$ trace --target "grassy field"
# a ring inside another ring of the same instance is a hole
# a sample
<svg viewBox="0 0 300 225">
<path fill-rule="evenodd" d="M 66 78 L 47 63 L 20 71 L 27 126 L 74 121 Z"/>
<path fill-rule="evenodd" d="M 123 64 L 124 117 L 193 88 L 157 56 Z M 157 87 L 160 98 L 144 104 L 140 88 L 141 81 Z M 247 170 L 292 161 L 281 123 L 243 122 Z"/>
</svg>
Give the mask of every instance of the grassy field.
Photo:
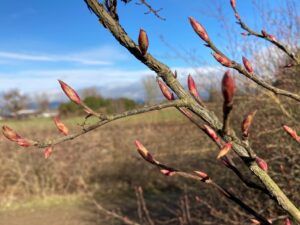
<svg viewBox="0 0 300 225">
<path fill-rule="evenodd" d="M 134 142 L 137 138 L 162 162 L 185 171 L 203 170 L 213 177 L 215 181 L 236 192 L 238 196 L 257 209 L 270 216 L 281 215 L 282 211 L 275 207 L 269 207 L 267 211 L 260 202 L 271 205 L 267 197 L 245 187 L 239 180 L 216 159 L 218 151 L 215 145 L 193 124 L 174 109 L 166 109 L 116 121 L 99 128 L 74 140 L 55 146 L 53 154 L 48 160 L 44 159 L 42 149 L 30 148 L 24 149 L 8 141 L 0 135 L 0 224 L 12 225 L 17 224 L 29 225 L 42 224 L 46 225 L 73 224 L 77 225 L 96 224 L 109 224 L 116 225 L 123 224 L 95 208 L 89 196 L 107 209 L 130 218 L 142 224 L 148 224 L 140 217 L 139 202 L 135 191 L 137 187 L 142 187 L 144 192 L 144 200 L 152 218 L 155 218 L 156 224 L 184 225 L 199 224 L 205 221 L 209 224 L 242 224 L 239 221 L 247 221 L 243 224 L 249 224 L 250 217 L 238 208 L 233 206 L 216 192 L 204 184 L 175 177 L 165 177 L 157 169 L 140 158 L 135 149 Z M 258 113 L 256 120 L 262 122 L 254 124 L 251 143 L 268 162 L 270 173 L 296 204 L 300 201 L 299 196 L 292 193 L 299 193 L 299 185 L 292 183 L 292 174 L 299 174 L 298 167 L 293 164 L 295 158 L 293 142 L 287 145 L 287 138 L 281 130 L 281 123 L 286 120 L 281 111 L 270 109 L 274 119 L 265 119 L 269 112 L 265 109 Z M 39 140 L 46 140 L 61 137 L 52 120 L 37 118 L 37 119 L 14 121 L 1 121 L 1 125 L 6 124 L 16 130 L 24 137 Z M 83 119 L 79 117 L 61 118 L 73 133 L 80 130 Z M 233 124 L 238 132 L 244 113 L 244 107 L 236 106 Z M 238 158 L 231 152 L 236 163 L 250 179 L 254 179 Z M 217 112 L 217 116 L 221 118 L 222 106 L 208 105 Z M 246 106 L 252 108 L 258 103 L 253 101 Z M 187 209 L 191 219 L 190 223 L 186 219 Z M 286 169 L 283 177 L 280 171 L 282 166 Z M 96 119 L 92 119 L 87 122 L 92 124 Z"/>
</svg>

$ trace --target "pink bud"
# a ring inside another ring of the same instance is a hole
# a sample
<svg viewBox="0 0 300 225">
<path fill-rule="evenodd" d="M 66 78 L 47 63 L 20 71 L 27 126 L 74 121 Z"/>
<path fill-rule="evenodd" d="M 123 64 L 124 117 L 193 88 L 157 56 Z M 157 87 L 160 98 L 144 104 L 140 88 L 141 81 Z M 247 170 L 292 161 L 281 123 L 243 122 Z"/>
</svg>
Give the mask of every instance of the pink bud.
<svg viewBox="0 0 300 225">
<path fill-rule="evenodd" d="M 240 20 L 240 15 L 237 13 L 235 13 L 235 16 L 237 20 Z"/>
<path fill-rule="evenodd" d="M 253 73 L 253 69 L 248 59 L 243 56 L 242 59 L 244 66 L 249 73 Z"/>
<path fill-rule="evenodd" d="M 236 9 L 236 0 L 230 0 L 230 3 L 233 9 Z"/>
<path fill-rule="evenodd" d="M 283 126 L 283 127 L 286 132 L 295 140 L 300 143 L 300 135 L 299 137 L 295 130 L 290 127 L 286 125 Z"/>
<path fill-rule="evenodd" d="M 49 158 L 52 153 L 52 147 L 47 147 L 44 151 L 44 155 L 45 159 Z"/>
<path fill-rule="evenodd" d="M 24 147 L 28 147 L 32 146 L 35 142 L 34 141 L 23 138 L 21 138 L 16 141 L 19 146 Z"/>
<path fill-rule="evenodd" d="M 276 42 L 277 41 L 275 37 L 276 36 L 271 35 L 268 35 L 268 38 L 272 41 Z"/>
<path fill-rule="evenodd" d="M 232 147 L 232 143 L 226 143 L 221 149 L 217 157 L 217 159 L 219 159 L 224 156 L 230 151 Z"/>
<path fill-rule="evenodd" d="M 267 171 L 268 169 L 268 164 L 262 159 L 258 157 L 256 157 L 255 160 L 258 165 L 262 170 Z"/>
<path fill-rule="evenodd" d="M 167 86 L 162 80 L 158 79 L 157 80 L 157 81 L 162 92 L 166 99 L 170 100 L 174 100 L 174 97 L 173 93 L 170 92 L 168 87 Z"/>
<path fill-rule="evenodd" d="M 138 153 L 147 161 L 153 164 L 157 164 L 158 163 L 148 151 L 137 139 L 135 142 L 135 144 L 137 148 Z"/>
<path fill-rule="evenodd" d="M 69 131 L 67 127 L 66 127 L 64 123 L 63 124 L 58 116 L 57 116 L 55 117 L 54 118 L 54 122 L 57 127 L 59 131 L 65 135 L 68 135 Z"/>
<path fill-rule="evenodd" d="M 163 175 L 167 176 L 171 176 L 175 175 L 176 172 L 174 171 L 169 170 L 165 169 L 161 169 L 160 171 Z"/>
<path fill-rule="evenodd" d="M 76 93 L 74 89 L 73 89 L 68 85 L 64 82 L 60 80 L 58 80 L 60 84 L 62 89 L 66 95 L 67 95 L 70 100 L 77 104 L 81 104 L 81 100 L 77 93 Z"/>
<path fill-rule="evenodd" d="M 190 92 L 195 98 L 199 98 L 201 96 L 199 96 L 195 82 L 191 75 L 189 75 L 188 78 L 188 87 Z"/>
<path fill-rule="evenodd" d="M 5 125 L 2 128 L 3 135 L 8 139 L 11 141 L 17 142 L 16 141 L 21 138 L 21 136 L 17 134 L 14 130 L 9 127 Z"/>
<path fill-rule="evenodd" d="M 209 126 L 208 125 L 204 125 L 204 129 L 203 129 L 215 142 L 220 143 L 220 140 L 218 136 L 214 130 Z"/>
<path fill-rule="evenodd" d="M 291 222 L 288 217 L 287 219 L 286 217 L 284 225 L 291 225 Z"/>
<path fill-rule="evenodd" d="M 208 177 L 208 176 L 205 172 L 199 171 L 194 171 L 199 177 L 203 179 L 207 179 Z"/>
<path fill-rule="evenodd" d="M 246 36 L 248 36 L 248 33 L 244 32 L 242 32 L 241 35 Z"/>
<path fill-rule="evenodd" d="M 269 36 L 268 35 L 266 31 L 265 30 L 261 30 L 262 35 L 265 37 Z"/>
<path fill-rule="evenodd" d="M 249 135 L 249 130 L 252 124 L 254 117 L 256 114 L 257 110 L 255 110 L 247 114 L 245 118 L 242 123 L 242 127 L 241 127 L 243 134 L 244 137 L 248 137 Z"/>
<path fill-rule="evenodd" d="M 252 224 L 259 225 L 261 224 L 258 220 L 254 219 L 250 219 L 252 223 Z"/>
<path fill-rule="evenodd" d="M 226 71 L 223 77 L 222 82 L 222 92 L 224 100 L 225 103 L 228 104 L 232 103 L 236 88 L 235 87 L 235 82 L 231 75 L 229 71 Z"/>
<path fill-rule="evenodd" d="M 189 17 L 190 24 L 191 24 L 194 30 L 199 36 L 200 38 L 206 42 L 210 41 L 209 40 L 208 34 L 207 33 L 204 27 L 198 22 L 193 18 L 191 17 Z"/>
<path fill-rule="evenodd" d="M 230 61 L 227 57 L 226 57 L 223 55 L 218 54 L 220 53 L 213 53 L 214 58 L 220 63 L 224 66 L 229 67 L 233 66 L 232 65 L 231 59 Z"/>
<path fill-rule="evenodd" d="M 148 47 L 149 47 L 149 43 L 147 33 L 142 29 L 140 29 L 138 40 L 139 46 L 139 48 L 143 56 L 146 55 Z"/>
</svg>

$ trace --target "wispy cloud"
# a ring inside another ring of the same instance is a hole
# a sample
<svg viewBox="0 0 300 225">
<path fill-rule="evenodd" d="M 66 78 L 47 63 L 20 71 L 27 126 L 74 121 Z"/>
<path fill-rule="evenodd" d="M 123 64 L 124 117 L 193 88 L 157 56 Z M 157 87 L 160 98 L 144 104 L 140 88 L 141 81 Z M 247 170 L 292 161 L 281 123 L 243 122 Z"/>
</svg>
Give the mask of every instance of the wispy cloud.
<svg viewBox="0 0 300 225">
<path fill-rule="evenodd" d="M 14 52 L 4 51 L 0 51 L 0 61 L 14 62 L 21 61 L 50 62 L 63 62 L 76 63 L 84 65 L 93 65 L 97 66 L 106 65 L 112 65 L 115 61 L 119 60 L 123 60 L 126 58 L 123 51 L 122 53 L 117 49 L 107 46 L 102 47 L 84 51 L 76 52 L 71 52 L 56 54 L 42 53 Z"/>
</svg>

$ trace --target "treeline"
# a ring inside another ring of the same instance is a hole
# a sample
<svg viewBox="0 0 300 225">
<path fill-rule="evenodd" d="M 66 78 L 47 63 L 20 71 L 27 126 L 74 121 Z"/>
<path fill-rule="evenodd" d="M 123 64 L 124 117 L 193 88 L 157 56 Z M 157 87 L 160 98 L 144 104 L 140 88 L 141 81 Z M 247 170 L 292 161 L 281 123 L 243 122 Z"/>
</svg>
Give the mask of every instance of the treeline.
<svg viewBox="0 0 300 225">
<path fill-rule="evenodd" d="M 99 111 L 105 113 L 116 113 L 135 108 L 138 106 L 138 103 L 133 100 L 128 98 L 108 99 L 104 98 L 100 96 L 88 96 L 83 99 L 83 102 L 91 108 L 96 111 Z M 81 107 L 76 104 L 72 102 L 69 102 L 65 103 L 61 103 L 58 109 L 61 115 L 79 115 L 84 113 Z"/>
</svg>

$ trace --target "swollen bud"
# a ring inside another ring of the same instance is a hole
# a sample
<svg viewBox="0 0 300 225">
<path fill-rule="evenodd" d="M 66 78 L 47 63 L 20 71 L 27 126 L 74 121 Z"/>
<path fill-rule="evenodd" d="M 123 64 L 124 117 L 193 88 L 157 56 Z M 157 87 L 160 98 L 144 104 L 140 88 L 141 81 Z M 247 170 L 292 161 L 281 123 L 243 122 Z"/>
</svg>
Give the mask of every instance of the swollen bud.
<svg viewBox="0 0 300 225">
<path fill-rule="evenodd" d="M 77 104 L 81 104 L 81 100 L 80 98 L 73 88 L 72 88 L 64 82 L 60 80 L 58 80 L 60 84 L 62 89 L 67 96 L 70 100 Z"/>
<path fill-rule="evenodd" d="M 15 142 L 19 139 L 21 138 L 21 136 L 17 134 L 14 130 L 9 127 L 5 125 L 2 128 L 3 135 L 8 139 Z"/>
<path fill-rule="evenodd" d="M 288 217 L 287 219 L 286 217 L 284 225 L 291 225 L 291 222 Z"/>
<path fill-rule="evenodd" d="M 69 131 L 67 127 L 66 127 L 64 123 L 63 124 L 58 116 L 57 116 L 55 117 L 54 118 L 54 122 L 59 131 L 65 135 L 68 135 Z"/>
<path fill-rule="evenodd" d="M 255 110 L 247 114 L 245 118 L 242 123 L 241 130 L 242 128 L 242 132 L 244 137 L 248 137 L 249 135 L 249 130 L 252 124 L 254 117 L 256 114 L 257 110 Z"/>
<path fill-rule="evenodd" d="M 255 160 L 258 165 L 262 170 L 267 171 L 268 169 L 268 165 L 265 160 L 262 159 L 258 157 L 256 157 Z"/>
<path fill-rule="evenodd" d="M 143 56 L 146 55 L 149 44 L 147 33 L 142 29 L 140 29 L 138 40 L 139 48 Z"/>
<path fill-rule="evenodd" d="M 258 220 L 254 219 L 250 219 L 252 223 L 252 224 L 259 225 L 261 224 Z"/>
<path fill-rule="evenodd" d="M 159 162 L 157 161 L 156 161 L 146 148 L 137 140 L 136 139 L 135 144 L 137 148 L 138 153 L 147 161 L 153 164 L 157 164 Z"/>
<path fill-rule="evenodd" d="M 214 54 L 213 52 L 213 57 L 220 63 L 224 66 L 227 67 L 231 67 L 232 65 L 231 59 L 230 61 L 226 56 L 225 58 L 225 56 L 215 52 Z"/>
<path fill-rule="evenodd" d="M 23 138 L 21 138 L 16 141 L 16 142 L 19 146 L 24 147 L 29 147 L 35 144 L 35 142 L 34 141 Z"/>
<path fill-rule="evenodd" d="M 195 82 L 191 75 L 188 75 L 188 87 L 190 92 L 195 98 L 199 98 L 200 97 L 198 92 L 197 89 Z"/>
<path fill-rule="evenodd" d="M 230 0 L 230 3 L 233 9 L 235 10 L 236 8 L 236 0 Z"/>
<path fill-rule="evenodd" d="M 44 151 L 44 155 L 45 159 L 49 158 L 52 153 L 53 149 L 52 151 L 52 147 L 47 147 Z"/>
<path fill-rule="evenodd" d="M 230 151 L 232 147 L 232 143 L 226 143 L 221 149 L 217 157 L 217 159 L 219 159 L 224 156 Z"/>
<path fill-rule="evenodd" d="M 300 143 L 300 135 L 299 137 L 295 130 L 290 127 L 286 125 L 283 126 L 283 127 L 286 132 L 295 140 Z"/>
<path fill-rule="evenodd" d="M 210 41 L 209 40 L 208 34 L 207 33 L 204 27 L 198 22 L 194 19 L 194 18 L 190 17 L 189 18 L 190 23 L 194 30 L 199 36 L 200 38 L 206 42 Z"/>
<path fill-rule="evenodd" d="M 205 172 L 199 171 L 194 171 L 199 177 L 203 179 L 207 179 L 208 177 L 208 176 Z"/>
<path fill-rule="evenodd" d="M 163 175 L 167 176 L 171 176 L 175 175 L 176 172 L 174 171 L 169 170 L 165 169 L 161 169 L 160 171 Z"/>
<path fill-rule="evenodd" d="M 204 129 L 203 129 L 205 133 L 207 133 L 215 142 L 220 143 L 220 139 L 216 133 L 210 126 L 206 125 L 204 125 Z"/>
<path fill-rule="evenodd" d="M 242 59 L 244 66 L 249 73 L 253 73 L 253 69 L 248 59 L 243 56 Z"/>
<path fill-rule="evenodd" d="M 170 100 L 174 100 L 175 96 L 174 98 L 173 92 L 172 94 L 169 89 L 165 83 L 162 80 L 158 79 L 157 80 L 158 84 L 161 90 L 161 91 L 165 97 L 166 99 Z"/>
<path fill-rule="evenodd" d="M 225 104 L 229 104 L 232 103 L 235 92 L 235 82 L 231 75 L 229 71 L 226 71 L 223 77 L 222 82 L 222 92 Z"/>
</svg>

